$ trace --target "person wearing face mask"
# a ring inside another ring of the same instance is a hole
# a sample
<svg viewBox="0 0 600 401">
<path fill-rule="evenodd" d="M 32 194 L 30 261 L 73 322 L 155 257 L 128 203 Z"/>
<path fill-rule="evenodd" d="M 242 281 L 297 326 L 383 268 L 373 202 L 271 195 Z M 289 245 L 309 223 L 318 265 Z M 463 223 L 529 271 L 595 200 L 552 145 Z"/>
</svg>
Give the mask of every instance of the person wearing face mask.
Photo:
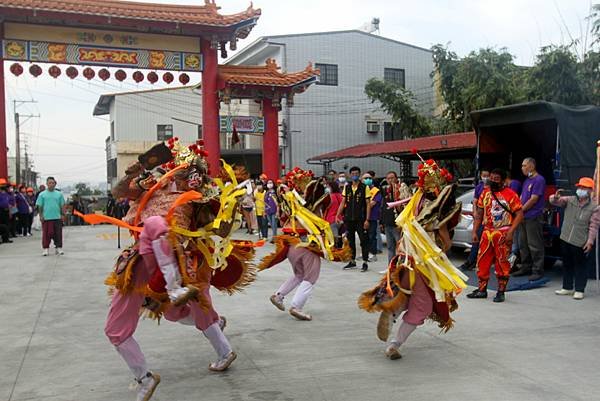
<svg viewBox="0 0 600 401">
<path fill-rule="evenodd" d="M 264 187 L 262 181 L 258 181 L 254 194 L 256 209 L 256 215 L 258 223 L 259 239 L 267 238 L 268 233 L 268 222 L 265 216 L 265 194 Z"/>
<path fill-rule="evenodd" d="M 494 264 L 498 287 L 494 302 L 505 302 L 505 293 L 509 278 L 511 266 L 508 257 L 511 250 L 513 235 L 523 218 L 522 206 L 518 195 L 512 190 L 504 185 L 506 174 L 504 170 L 494 169 L 490 175 L 489 185 L 480 196 L 474 210 L 475 219 L 473 227 L 473 243 L 480 243 L 477 259 L 478 288 L 466 296 L 470 298 L 487 298 L 487 287 L 490 274 L 491 265 Z M 483 231 L 479 230 L 483 225 Z"/>
<path fill-rule="evenodd" d="M 10 236 L 14 238 L 17 236 L 17 230 L 18 210 L 15 191 L 16 183 L 13 182 L 9 185 L 7 190 L 9 195 L 9 222 L 8 227 Z"/>
<path fill-rule="evenodd" d="M 345 186 L 347 182 L 346 175 L 344 172 L 340 172 L 337 177 L 337 182 L 339 186 L 341 189 Z"/>
<path fill-rule="evenodd" d="M 378 246 L 377 242 L 378 242 L 379 221 L 381 213 L 381 207 L 382 195 L 379 189 L 374 184 L 372 175 L 367 173 L 363 175 L 363 183 L 366 185 L 370 192 L 370 202 L 371 211 L 369 221 L 369 226 L 367 232 L 369 244 L 369 250 L 371 254 L 369 261 L 373 262 L 377 261 Z"/>
<path fill-rule="evenodd" d="M 330 202 L 324 214 L 324 219 L 329 223 L 335 239 L 335 243 L 337 248 L 342 248 L 342 242 L 341 237 L 339 233 L 339 224 L 336 220 L 336 214 L 343 199 L 339 186 L 336 181 L 332 181 L 329 186 L 325 188 L 326 193 L 328 193 L 330 198 Z"/>
<path fill-rule="evenodd" d="M 574 299 L 580 300 L 584 298 L 584 293 L 587 280 L 587 258 L 593 247 L 600 224 L 600 207 L 592 198 L 594 183 L 593 179 L 588 177 L 582 177 L 576 185 L 576 196 L 561 196 L 561 189 L 549 198 L 551 204 L 565 209 L 562 227 L 560 236 L 563 261 L 563 284 L 561 289 L 554 292 L 558 295 L 572 295 Z"/>
<path fill-rule="evenodd" d="M 265 213 L 267 220 L 268 224 L 270 224 L 272 231 L 272 237 L 276 237 L 278 227 L 277 218 L 278 210 L 277 197 L 273 180 L 267 180 L 267 190 L 266 194 L 264 198 L 265 206 Z M 268 229 L 267 232 L 268 235 Z"/>
<path fill-rule="evenodd" d="M 473 207 L 474 211 L 478 200 L 480 196 L 484 190 L 489 184 L 490 172 L 488 169 L 482 169 L 480 173 L 480 181 L 476 187 L 474 192 Z M 479 250 L 479 243 L 477 242 L 472 244 L 471 250 L 468 256 L 466 261 L 459 267 L 462 270 L 474 270 L 476 266 L 477 255 Z M 484 228 L 481 225 L 480 230 L 477 234 L 481 237 L 481 232 Z"/>
<path fill-rule="evenodd" d="M 523 184 L 521 196 L 521 202 L 523 206 L 524 219 L 520 228 L 519 238 L 520 242 L 519 246 L 521 259 L 521 264 L 518 270 L 513 273 L 513 276 L 524 276 L 530 274 L 529 281 L 535 281 L 541 279 L 544 273 L 544 251 L 543 228 L 543 214 L 545 202 L 544 196 L 546 187 L 545 179 L 536 170 L 536 161 L 532 158 L 528 157 L 523 160 L 522 165 L 522 172 L 527 178 Z"/>
<path fill-rule="evenodd" d="M 356 250 L 355 235 L 358 233 L 362 252 L 363 263 L 361 271 L 365 273 L 368 269 L 368 241 L 367 230 L 369 229 L 371 208 L 370 199 L 371 195 L 368 188 L 360 179 L 361 172 L 360 168 L 355 166 L 350 169 L 351 184 L 345 186 L 342 193 L 343 199 L 336 216 L 336 220 L 339 221 L 342 214 L 344 215 L 343 221 L 346 227 L 349 244 L 352 251 L 352 260 L 343 269 L 348 269 L 356 267 Z"/>
</svg>

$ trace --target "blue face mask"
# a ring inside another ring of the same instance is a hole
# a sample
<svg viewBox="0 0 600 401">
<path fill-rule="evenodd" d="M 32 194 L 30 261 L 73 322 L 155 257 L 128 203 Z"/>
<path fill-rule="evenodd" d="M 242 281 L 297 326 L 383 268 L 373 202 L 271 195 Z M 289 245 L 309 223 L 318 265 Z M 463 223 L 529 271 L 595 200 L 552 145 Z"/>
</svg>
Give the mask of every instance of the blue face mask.
<svg viewBox="0 0 600 401">
<path fill-rule="evenodd" d="M 372 186 L 373 182 L 371 178 L 367 178 L 364 180 L 364 184 L 368 186 Z"/>
<path fill-rule="evenodd" d="M 354 181 L 355 182 L 360 180 L 360 177 L 357 175 L 352 175 L 351 177 L 352 181 Z"/>
</svg>

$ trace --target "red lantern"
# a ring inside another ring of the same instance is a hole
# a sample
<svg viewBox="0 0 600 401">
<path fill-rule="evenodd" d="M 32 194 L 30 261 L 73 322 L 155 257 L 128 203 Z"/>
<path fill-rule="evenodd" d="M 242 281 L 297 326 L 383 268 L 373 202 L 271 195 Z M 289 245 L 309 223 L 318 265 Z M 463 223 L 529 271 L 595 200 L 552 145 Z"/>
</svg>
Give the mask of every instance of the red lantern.
<svg viewBox="0 0 600 401">
<path fill-rule="evenodd" d="M 18 77 L 19 76 L 23 73 L 23 67 L 18 63 L 13 63 L 10 67 L 10 71 L 16 76 Z"/>
<path fill-rule="evenodd" d="M 54 65 L 50 67 L 48 71 L 50 76 L 51 76 L 56 79 L 57 78 L 61 75 L 61 72 L 60 68 Z"/>
<path fill-rule="evenodd" d="M 29 71 L 32 76 L 37 77 L 42 74 L 42 70 L 41 67 L 35 64 L 30 66 Z"/>
<path fill-rule="evenodd" d="M 66 69 L 66 74 L 69 78 L 74 79 L 78 76 L 79 72 L 78 71 L 75 67 L 71 66 Z"/>
<path fill-rule="evenodd" d="M 144 74 L 139 71 L 137 71 L 133 73 L 133 78 L 136 83 L 142 82 L 144 79 Z"/>
<path fill-rule="evenodd" d="M 95 76 L 95 72 L 92 68 L 88 67 L 86 67 L 83 71 L 83 75 L 86 79 L 90 80 L 94 78 Z"/>
<path fill-rule="evenodd" d="M 163 81 L 168 84 L 172 83 L 174 79 L 173 73 L 167 72 L 163 75 Z"/>
<path fill-rule="evenodd" d="M 104 81 L 105 81 L 110 78 L 110 72 L 105 68 L 104 68 L 99 71 L 98 76 Z"/>
<path fill-rule="evenodd" d="M 116 71 L 115 76 L 116 79 L 122 82 L 123 81 L 127 78 L 127 76 L 126 72 L 120 69 Z"/>
<path fill-rule="evenodd" d="M 188 75 L 184 73 L 179 76 L 179 80 L 181 84 L 186 85 L 189 83 L 190 79 Z"/>
<path fill-rule="evenodd" d="M 159 78 L 155 71 L 151 71 L 153 72 L 148 73 L 147 78 L 150 83 L 153 84 L 157 82 Z"/>
</svg>

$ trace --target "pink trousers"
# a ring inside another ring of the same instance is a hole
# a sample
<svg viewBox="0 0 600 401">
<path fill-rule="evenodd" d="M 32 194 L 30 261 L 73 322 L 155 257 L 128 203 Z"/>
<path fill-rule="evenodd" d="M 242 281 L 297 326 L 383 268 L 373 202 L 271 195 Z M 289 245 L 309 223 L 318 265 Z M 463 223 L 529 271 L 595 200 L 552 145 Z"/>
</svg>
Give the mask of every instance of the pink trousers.
<svg viewBox="0 0 600 401">
<path fill-rule="evenodd" d="M 123 343 L 134 334 L 138 324 L 140 309 L 144 301 L 144 296 L 138 293 L 122 294 L 116 289 L 112 299 L 105 326 L 105 334 L 113 345 L 117 346 Z M 197 302 L 189 302 L 181 307 L 172 307 L 168 309 L 164 316 L 166 320 L 176 322 L 191 317 L 199 330 L 203 331 L 219 320 L 219 316 L 212 306 L 208 311 L 202 310 Z M 144 287 L 158 268 L 156 260 L 153 253 L 142 254 L 142 259 L 134 266 L 133 278 L 135 288 Z M 203 290 L 203 295 L 210 301 L 209 286 Z"/>
<path fill-rule="evenodd" d="M 402 318 L 404 322 L 417 326 L 423 324 L 424 322 L 433 311 L 433 300 L 421 275 L 417 273 L 415 276 L 415 282 L 410 296 L 407 302 L 401 310 L 396 313 L 398 314 L 405 310 L 406 311 Z M 402 278 L 402 286 L 405 288 L 409 288 L 409 275 L 407 270 Z"/>
</svg>

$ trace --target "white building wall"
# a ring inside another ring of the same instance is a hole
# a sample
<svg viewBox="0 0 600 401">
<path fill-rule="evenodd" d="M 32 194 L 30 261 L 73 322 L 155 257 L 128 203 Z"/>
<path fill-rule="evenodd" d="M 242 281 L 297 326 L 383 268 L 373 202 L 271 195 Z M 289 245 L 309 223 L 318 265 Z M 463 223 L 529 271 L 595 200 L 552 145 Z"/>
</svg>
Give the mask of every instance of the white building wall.
<svg viewBox="0 0 600 401">
<path fill-rule="evenodd" d="M 140 93 L 124 94 L 115 96 L 114 109 L 111 104 L 111 118 L 115 118 L 115 141 L 157 141 L 157 125 L 173 125 L 173 134 L 178 137 L 185 143 L 191 143 L 198 139 L 198 124 L 201 124 L 201 92 L 188 88 L 177 90 L 170 90 Z"/>
<path fill-rule="evenodd" d="M 280 43 L 286 46 L 270 46 L 276 54 L 262 52 L 253 57 L 242 59 L 243 64 L 264 64 L 266 57 L 272 57 L 281 60 L 281 64 L 288 73 L 304 69 L 308 62 L 338 65 L 338 86 L 312 85 L 306 92 L 296 96 L 294 106 L 288 110 L 285 105 L 280 118 L 286 118 L 289 128 L 292 132 L 292 164 L 315 169 L 306 163 L 307 159 L 320 154 L 363 143 L 384 141 L 383 123 L 378 134 L 366 134 L 366 120 L 390 120 L 375 104 L 371 104 L 364 92 L 365 82 L 372 77 L 384 78 L 384 68 L 404 68 L 406 88 L 414 92 L 421 112 L 431 115 L 435 108 L 432 81 L 429 75 L 433 69 L 433 59 L 430 51 L 377 36 L 353 31 L 266 37 L 268 43 Z M 364 170 L 373 169 L 379 175 L 385 174 L 387 170 L 400 168 L 397 163 L 377 157 L 362 159 L 348 159 L 333 163 L 332 167 L 337 170 L 344 170 L 356 164 Z"/>
</svg>

